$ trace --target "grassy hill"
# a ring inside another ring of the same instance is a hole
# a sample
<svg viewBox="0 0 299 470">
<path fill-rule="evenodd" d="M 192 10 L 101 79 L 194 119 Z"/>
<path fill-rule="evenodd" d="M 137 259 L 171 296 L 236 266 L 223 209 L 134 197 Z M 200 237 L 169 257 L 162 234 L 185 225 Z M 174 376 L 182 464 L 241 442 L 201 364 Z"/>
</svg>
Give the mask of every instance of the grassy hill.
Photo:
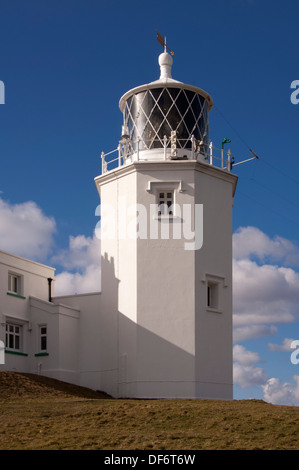
<svg viewBox="0 0 299 470">
<path fill-rule="evenodd" d="M 299 450 L 299 407 L 293 407 L 272 405 L 259 400 L 222 401 L 208 400 L 145 400 L 113 399 L 102 393 L 40 376 L 10 372 L 0 372 L 0 413 L 1 417 L 0 436 L 0 450 L 90 450 L 94 449 L 121 450 L 240 450 L 253 450 L 257 449 L 272 450 Z"/>
</svg>

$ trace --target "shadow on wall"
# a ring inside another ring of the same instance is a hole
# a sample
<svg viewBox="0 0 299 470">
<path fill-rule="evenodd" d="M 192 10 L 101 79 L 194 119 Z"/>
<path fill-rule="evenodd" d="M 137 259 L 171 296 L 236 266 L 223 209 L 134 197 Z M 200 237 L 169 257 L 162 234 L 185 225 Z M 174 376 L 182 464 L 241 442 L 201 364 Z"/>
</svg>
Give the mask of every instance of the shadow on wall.
<svg viewBox="0 0 299 470">
<path fill-rule="evenodd" d="M 114 257 L 109 258 L 106 253 L 102 258 L 101 331 L 101 390 L 115 397 L 146 398 L 191 398 L 232 399 L 232 385 L 228 377 L 227 371 L 220 369 L 219 361 L 211 362 L 207 377 L 209 378 L 208 383 L 205 377 L 205 372 L 196 371 L 197 362 L 194 354 L 186 351 L 167 339 L 131 320 L 119 310 L 118 305 L 120 281 L 115 275 Z M 178 325 L 174 323 L 168 326 L 171 331 L 169 337 L 179 338 L 183 333 Z M 142 312 L 137 312 L 137 321 L 142 320 Z M 213 380 L 213 371 L 216 371 L 217 380 Z M 165 318 L 170 319 L 169 312 L 165 312 Z M 162 312 L 160 320 L 162 325 L 164 320 Z M 156 332 L 160 325 L 155 325 Z"/>
</svg>

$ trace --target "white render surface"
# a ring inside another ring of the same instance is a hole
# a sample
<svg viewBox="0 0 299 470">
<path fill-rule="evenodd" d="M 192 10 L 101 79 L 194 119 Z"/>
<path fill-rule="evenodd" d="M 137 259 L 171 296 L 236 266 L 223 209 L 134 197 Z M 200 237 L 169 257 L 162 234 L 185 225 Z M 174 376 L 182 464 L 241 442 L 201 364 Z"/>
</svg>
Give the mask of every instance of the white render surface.
<svg viewBox="0 0 299 470">
<path fill-rule="evenodd" d="M 99 352 L 100 336 L 103 332 L 100 325 L 100 293 L 77 295 L 54 298 L 54 277 L 55 269 L 5 252 L 0 251 L 0 339 L 5 345 L 6 324 L 19 326 L 21 333 L 21 344 L 19 349 L 6 348 L 4 356 L 5 363 L 0 365 L 0 370 L 5 370 L 40 374 L 67 382 L 85 386 L 97 390 L 101 389 L 100 378 Z M 18 294 L 7 292 L 9 272 L 22 277 L 22 291 Z M 41 326 L 47 326 L 47 351 L 41 351 L 39 347 L 39 331 Z M 48 277 L 52 279 L 52 302 L 49 301 Z"/>
<path fill-rule="evenodd" d="M 149 210 L 150 204 L 155 204 L 155 188 L 163 188 L 170 184 L 175 188 L 175 197 L 177 205 L 190 204 L 193 209 L 195 204 L 203 204 L 203 247 L 198 250 L 184 250 L 186 239 L 129 239 L 102 239 L 102 257 L 113 260 L 113 267 L 106 274 L 104 265 L 102 271 L 103 299 L 106 291 L 117 301 L 117 305 L 105 304 L 106 315 L 117 325 L 118 358 L 114 360 L 118 367 L 117 396 L 145 398 L 209 398 L 232 399 L 232 209 L 236 180 L 236 176 L 222 170 L 195 161 L 136 162 L 99 177 L 95 179 L 100 195 L 102 204 L 108 203 L 117 206 L 117 201 L 122 200 L 122 210 L 116 213 L 116 234 L 123 223 L 125 200 L 127 211 L 133 203 L 142 205 Z M 218 283 L 220 304 L 218 309 L 207 308 L 206 284 L 210 278 Z M 173 223 L 182 223 L 174 218 Z"/>
<path fill-rule="evenodd" d="M 5 364 L 0 366 L 0 370 L 9 370 L 28 371 L 34 366 L 31 360 L 27 360 L 31 355 L 31 350 L 34 354 L 40 352 L 36 349 L 36 337 L 33 338 L 32 328 L 31 307 L 31 296 L 37 297 L 48 304 L 49 289 L 48 291 L 48 278 L 54 279 L 55 269 L 0 250 L 0 339 L 5 343 L 5 331 L 6 323 L 10 323 L 18 325 L 22 328 L 22 341 L 21 354 L 5 353 Z M 9 274 L 19 275 L 21 282 L 21 289 L 19 294 L 8 291 L 8 278 Z"/>
<path fill-rule="evenodd" d="M 101 362 L 100 347 L 102 338 L 105 332 L 101 323 L 101 293 L 91 293 L 78 295 L 55 297 L 53 301 L 57 308 L 66 310 L 65 323 L 64 322 L 65 331 L 61 331 L 61 341 L 60 348 L 62 358 L 66 358 L 68 353 L 68 360 L 75 379 L 70 382 L 96 390 L 101 390 Z M 68 343 L 64 344 L 64 338 L 68 334 Z M 72 326 L 73 330 L 71 335 L 70 326 Z"/>
</svg>

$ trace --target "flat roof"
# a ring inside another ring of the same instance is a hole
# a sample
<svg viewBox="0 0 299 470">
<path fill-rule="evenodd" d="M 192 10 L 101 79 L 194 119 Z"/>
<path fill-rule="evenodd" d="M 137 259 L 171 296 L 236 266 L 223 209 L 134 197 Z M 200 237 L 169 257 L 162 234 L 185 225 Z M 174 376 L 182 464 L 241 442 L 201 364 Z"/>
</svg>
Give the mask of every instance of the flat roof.
<svg viewBox="0 0 299 470">
<path fill-rule="evenodd" d="M 47 265 L 43 264 L 29 259 L 27 258 L 22 257 L 18 255 L 13 254 L 2 250 L 0 250 L 0 255 L 3 254 L 10 257 L 21 260 L 27 262 L 31 263 L 38 266 L 53 270 L 55 271 L 57 269 Z"/>
</svg>

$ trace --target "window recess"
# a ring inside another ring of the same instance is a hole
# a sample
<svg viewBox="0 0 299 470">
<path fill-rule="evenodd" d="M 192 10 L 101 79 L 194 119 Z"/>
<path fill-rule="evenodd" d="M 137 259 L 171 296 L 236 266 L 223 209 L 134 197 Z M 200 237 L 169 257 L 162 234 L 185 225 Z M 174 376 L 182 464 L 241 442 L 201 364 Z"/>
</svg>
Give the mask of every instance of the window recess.
<svg viewBox="0 0 299 470">
<path fill-rule="evenodd" d="M 212 309 L 219 309 L 219 284 L 215 282 L 208 281 L 207 284 L 207 307 L 211 308 Z"/>
<path fill-rule="evenodd" d="M 158 193 L 157 203 L 158 205 L 158 216 L 173 216 L 174 195 L 173 191 L 166 190 L 168 191 L 159 190 Z"/>
<path fill-rule="evenodd" d="M 23 342 L 22 338 L 23 334 L 23 330 L 22 325 L 15 324 L 11 323 L 6 323 L 6 331 L 5 346 L 7 350 L 13 351 L 22 352 L 22 348 Z"/>
<path fill-rule="evenodd" d="M 41 325 L 39 329 L 39 352 L 42 353 L 47 352 L 47 326 L 45 325 Z"/>
<path fill-rule="evenodd" d="M 205 278 L 201 280 L 205 286 L 205 296 L 206 310 L 211 312 L 222 313 L 223 309 L 223 289 L 227 287 L 224 277 L 218 276 L 216 275 L 206 274 Z"/>
<path fill-rule="evenodd" d="M 17 294 L 21 294 L 21 276 L 16 274 L 10 273 L 8 275 L 8 291 Z"/>
</svg>

